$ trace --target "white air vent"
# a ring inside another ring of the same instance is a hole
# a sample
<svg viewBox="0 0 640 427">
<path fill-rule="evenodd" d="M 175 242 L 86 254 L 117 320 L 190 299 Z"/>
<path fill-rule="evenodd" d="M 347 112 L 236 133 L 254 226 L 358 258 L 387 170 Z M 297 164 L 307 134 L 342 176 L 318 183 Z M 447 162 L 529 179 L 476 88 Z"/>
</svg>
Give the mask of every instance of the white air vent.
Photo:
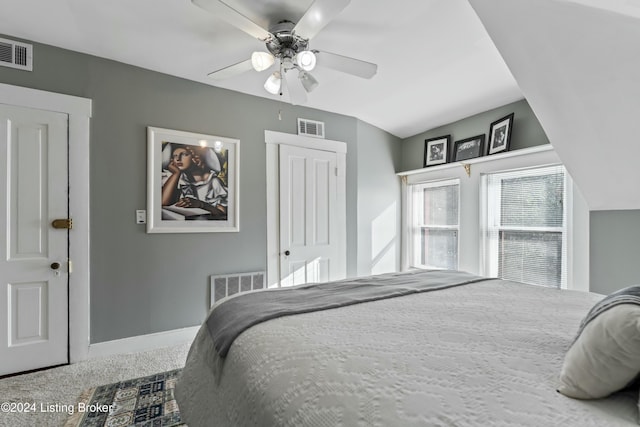
<svg viewBox="0 0 640 427">
<path fill-rule="evenodd" d="M 210 300 L 211 307 L 216 302 L 225 297 L 241 292 L 245 292 L 258 289 L 265 289 L 265 271 L 261 272 L 238 273 L 234 274 L 210 276 L 211 297 Z"/>
<path fill-rule="evenodd" d="M 29 44 L 17 42 L 10 40 L 0 38 L 0 66 L 4 66 L 28 71 L 32 71 L 33 50 L 33 46 Z"/>
<path fill-rule="evenodd" d="M 303 135 L 321 138 L 325 138 L 325 126 L 324 122 L 314 121 L 306 119 L 298 118 L 298 134 Z"/>
</svg>

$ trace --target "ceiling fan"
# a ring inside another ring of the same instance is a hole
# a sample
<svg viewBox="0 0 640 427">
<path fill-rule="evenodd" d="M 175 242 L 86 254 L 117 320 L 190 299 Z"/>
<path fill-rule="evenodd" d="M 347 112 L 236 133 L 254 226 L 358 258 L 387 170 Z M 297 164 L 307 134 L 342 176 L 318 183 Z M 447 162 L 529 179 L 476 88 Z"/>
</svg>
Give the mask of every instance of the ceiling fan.
<svg viewBox="0 0 640 427">
<path fill-rule="evenodd" d="M 269 93 L 283 95 L 283 81 L 286 85 L 292 104 L 302 104 L 306 102 L 308 93 L 317 87 L 319 83 L 310 73 L 317 64 L 363 78 L 371 78 L 376 74 L 378 65 L 353 58 L 309 48 L 309 40 L 313 37 L 349 4 L 351 0 L 315 0 L 297 23 L 286 20 L 281 21 L 266 30 L 221 0 L 190 0 L 195 4 L 265 43 L 268 52 L 260 51 L 253 52 L 251 58 L 212 72 L 207 76 L 219 80 L 228 78 L 251 70 L 262 71 L 269 69 L 277 62 L 278 69 L 271 74 L 263 86 Z"/>
</svg>

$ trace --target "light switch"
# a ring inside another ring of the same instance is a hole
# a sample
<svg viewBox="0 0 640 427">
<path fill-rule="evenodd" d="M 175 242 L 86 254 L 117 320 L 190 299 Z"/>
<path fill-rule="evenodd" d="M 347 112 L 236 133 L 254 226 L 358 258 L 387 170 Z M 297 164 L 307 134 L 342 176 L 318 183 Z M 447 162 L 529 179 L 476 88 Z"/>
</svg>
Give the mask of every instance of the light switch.
<svg viewBox="0 0 640 427">
<path fill-rule="evenodd" d="M 139 224 L 145 224 L 146 222 L 146 210 L 136 210 L 136 223 Z"/>
</svg>

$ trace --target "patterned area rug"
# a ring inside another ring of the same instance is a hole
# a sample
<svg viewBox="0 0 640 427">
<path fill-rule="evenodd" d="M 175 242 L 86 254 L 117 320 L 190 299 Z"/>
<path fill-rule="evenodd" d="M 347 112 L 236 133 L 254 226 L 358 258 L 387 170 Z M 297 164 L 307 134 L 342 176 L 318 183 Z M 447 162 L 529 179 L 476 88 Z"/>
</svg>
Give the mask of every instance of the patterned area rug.
<svg viewBox="0 0 640 427">
<path fill-rule="evenodd" d="M 176 380 L 181 370 L 179 369 L 149 376 L 101 386 L 86 390 L 80 397 L 74 412 L 66 422 L 65 427 L 122 427 L 126 426 L 147 427 L 163 427 L 186 426 L 181 420 L 179 409 L 174 397 L 174 389 Z"/>
</svg>

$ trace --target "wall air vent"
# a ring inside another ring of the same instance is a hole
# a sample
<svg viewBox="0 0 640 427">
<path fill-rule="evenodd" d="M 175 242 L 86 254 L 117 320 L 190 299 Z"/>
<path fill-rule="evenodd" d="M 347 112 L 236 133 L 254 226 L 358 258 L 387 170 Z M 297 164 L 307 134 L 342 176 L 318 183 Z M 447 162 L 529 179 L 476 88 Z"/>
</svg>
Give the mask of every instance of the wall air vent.
<svg viewBox="0 0 640 427">
<path fill-rule="evenodd" d="M 14 41 L 6 39 L 0 38 L 0 66 L 4 66 L 28 71 L 32 71 L 33 50 L 33 46 L 29 44 Z"/>
<path fill-rule="evenodd" d="M 298 134 L 301 135 L 310 136 L 320 138 L 325 138 L 325 126 L 324 122 L 315 121 L 306 119 L 298 118 Z"/>
<path fill-rule="evenodd" d="M 225 297 L 238 293 L 265 288 L 266 280 L 266 273 L 262 271 L 260 272 L 239 273 L 224 275 L 214 275 L 210 277 L 210 285 L 211 291 L 210 304 L 212 307 L 214 303 Z"/>
</svg>

